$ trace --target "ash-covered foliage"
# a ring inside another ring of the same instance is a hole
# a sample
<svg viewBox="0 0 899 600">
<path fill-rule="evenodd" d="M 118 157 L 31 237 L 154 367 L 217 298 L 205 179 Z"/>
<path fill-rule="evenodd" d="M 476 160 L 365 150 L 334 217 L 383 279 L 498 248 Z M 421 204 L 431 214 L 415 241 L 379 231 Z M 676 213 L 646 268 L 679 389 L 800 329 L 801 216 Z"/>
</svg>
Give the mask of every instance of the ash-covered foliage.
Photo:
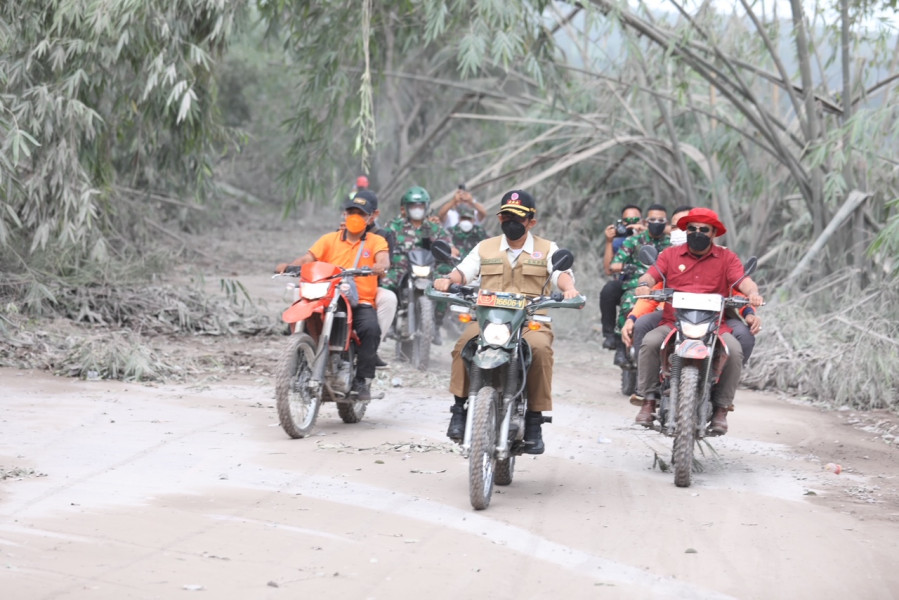
<svg viewBox="0 0 899 600">
<path fill-rule="evenodd" d="M 743 383 L 755 389 L 779 390 L 834 407 L 847 406 L 860 409 L 886 409 L 899 412 L 899 321 L 895 317 L 895 307 L 899 301 L 899 282 L 893 281 L 885 285 L 873 287 L 857 295 L 822 293 L 825 288 L 845 285 L 845 277 L 834 277 L 829 282 L 793 300 L 771 302 L 761 310 L 764 323 L 749 364 L 744 370 Z"/>
</svg>

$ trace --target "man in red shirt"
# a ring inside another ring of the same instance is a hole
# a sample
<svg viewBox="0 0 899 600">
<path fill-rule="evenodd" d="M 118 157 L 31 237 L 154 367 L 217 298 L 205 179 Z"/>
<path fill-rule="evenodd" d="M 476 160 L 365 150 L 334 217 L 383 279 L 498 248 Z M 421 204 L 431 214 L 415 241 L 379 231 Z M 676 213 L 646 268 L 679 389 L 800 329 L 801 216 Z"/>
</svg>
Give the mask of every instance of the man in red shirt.
<svg viewBox="0 0 899 600">
<path fill-rule="evenodd" d="M 744 275 L 742 263 L 735 253 L 714 243 L 713 239 L 727 232 L 714 211 L 704 208 L 694 208 L 678 221 L 677 227 L 687 232 L 687 243 L 665 249 L 658 257 L 656 262 L 639 280 L 640 285 L 635 291 L 637 295 L 643 295 L 664 276 L 667 286 L 678 291 L 696 293 L 716 293 L 726 297 L 730 295 L 731 286 Z M 660 362 L 659 349 L 674 323 L 674 310 L 670 303 L 666 303 L 660 325 L 645 336 L 638 355 L 638 374 L 637 390 L 646 398 L 634 422 L 647 427 L 651 427 L 658 397 Z M 743 359 L 741 346 L 723 321 L 719 330 L 730 355 L 718 381 L 711 427 L 712 433 L 723 434 L 727 432 L 726 415 L 732 404 L 741 373 Z M 752 306 L 758 308 L 764 300 L 758 293 L 758 286 L 750 279 L 746 277 L 737 288 L 748 297 Z"/>
<path fill-rule="evenodd" d="M 375 275 L 384 275 L 390 264 L 387 241 L 383 237 L 365 230 L 375 219 L 376 204 L 365 193 L 359 192 L 343 204 L 345 227 L 321 236 L 303 256 L 293 261 L 290 265 L 300 265 L 314 261 L 323 261 L 343 268 L 370 267 Z M 360 340 L 357 356 L 356 379 L 352 387 L 360 400 L 370 400 L 370 381 L 375 375 L 376 356 L 380 342 L 381 333 L 375 309 L 375 300 L 378 288 L 378 278 L 374 276 L 355 278 L 360 303 L 353 310 L 353 326 Z M 276 272 L 283 272 L 287 265 L 279 264 L 276 268 Z"/>
</svg>

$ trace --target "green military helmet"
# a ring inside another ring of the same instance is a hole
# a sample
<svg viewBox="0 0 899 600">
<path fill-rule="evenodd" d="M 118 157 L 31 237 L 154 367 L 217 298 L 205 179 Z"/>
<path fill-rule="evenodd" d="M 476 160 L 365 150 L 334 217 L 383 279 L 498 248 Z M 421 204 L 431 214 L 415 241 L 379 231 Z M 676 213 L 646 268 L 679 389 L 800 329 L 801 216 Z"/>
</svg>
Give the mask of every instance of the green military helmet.
<svg viewBox="0 0 899 600">
<path fill-rule="evenodd" d="M 467 218 L 474 219 L 475 215 L 475 209 L 471 205 L 459 203 L 455 208 L 458 214 L 459 218 Z"/>
<path fill-rule="evenodd" d="M 426 212 L 429 209 L 430 199 L 429 193 L 422 187 L 418 186 L 412 186 L 403 196 L 401 200 L 401 205 L 424 203 Z"/>
</svg>

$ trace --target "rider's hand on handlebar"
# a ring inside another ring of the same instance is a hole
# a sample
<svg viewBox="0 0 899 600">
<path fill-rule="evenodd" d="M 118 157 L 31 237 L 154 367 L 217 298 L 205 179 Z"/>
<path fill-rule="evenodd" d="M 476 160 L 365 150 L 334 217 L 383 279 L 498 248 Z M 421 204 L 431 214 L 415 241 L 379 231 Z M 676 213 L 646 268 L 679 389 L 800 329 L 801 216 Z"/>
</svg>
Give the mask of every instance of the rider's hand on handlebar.
<svg viewBox="0 0 899 600">
<path fill-rule="evenodd" d="M 569 289 L 563 292 L 563 298 L 566 299 L 571 299 L 580 296 L 580 293 L 574 288 Z"/>
<path fill-rule="evenodd" d="M 749 294 L 748 297 L 750 303 L 754 308 L 758 308 L 764 304 L 764 301 L 762 296 L 756 293 L 757 294 Z"/>
<path fill-rule="evenodd" d="M 434 280 L 433 286 L 435 290 L 442 292 L 447 292 L 452 281 L 448 278 L 438 278 Z"/>
<path fill-rule="evenodd" d="M 279 274 L 283 274 L 285 272 L 287 265 L 288 267 L 287 263 L 279 263 L 275 268 L 274 272 Z"/>
</svg>

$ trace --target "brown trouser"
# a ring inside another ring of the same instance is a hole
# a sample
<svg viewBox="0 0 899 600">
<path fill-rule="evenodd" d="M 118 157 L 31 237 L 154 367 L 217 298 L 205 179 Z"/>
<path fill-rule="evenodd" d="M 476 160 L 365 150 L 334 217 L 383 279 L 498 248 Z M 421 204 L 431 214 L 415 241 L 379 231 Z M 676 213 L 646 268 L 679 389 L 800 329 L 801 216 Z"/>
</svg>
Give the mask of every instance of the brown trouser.
<svg viewBox="0 0 899 600">
<path fill-rule="evenodd" d="M 658 400 L 660 383 L 659 376 L 661 362 L 660 355 L 660 349 L 665 338 L 672 329 L 667 326 L 662 326 L 654 329 L 645 335 L 638 356 L 638 370 L 637 395 L 645 397 L 650 393 Z M 729 356 L 716 386 L 717 392 L 714 399 L 717 406 L 726 407 L 732 405 L 736 390 L 741 376 L 743 357 L 742 347 L 735 337 L 728 332 L 721 336 L 729 352 Z"/>
<path fill-rule="evenodd" d="M 528 411 L 552 411 L 552 385 L 553 355 L 552 347 L 553 333 L 546 323 L 538 330 L 528 330 L 523 334 L 531 349 L 532 361 L 527 376 Z M 456 344 L 451 353 L 452 357 L 451 378 L 449 390 L 454 396 L 467 397 L 469 392 L 469 378 L 465 363 L 461 355 L 463 349 L 467 342 L 479 334 L 478 322 L 470 322 Z"/>
</svg>

